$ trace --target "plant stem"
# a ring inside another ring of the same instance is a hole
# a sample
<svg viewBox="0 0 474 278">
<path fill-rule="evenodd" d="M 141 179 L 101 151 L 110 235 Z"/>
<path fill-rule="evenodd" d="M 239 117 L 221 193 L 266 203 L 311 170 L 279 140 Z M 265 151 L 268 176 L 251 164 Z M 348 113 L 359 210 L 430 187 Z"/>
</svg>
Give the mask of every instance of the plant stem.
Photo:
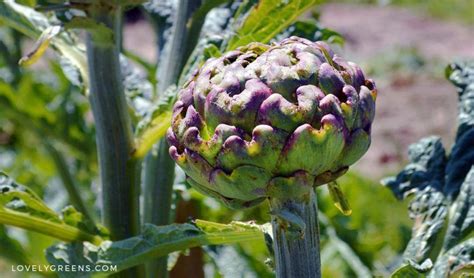
<svg viewBox="0 0 474 278">
<path fill-rule="evenodd" d="M 305 199 L 301 200 L 288 199 L 283 201 L 274 199 L 270 201 L 271 207 L 274 214 L 272 218 L 273 240 L 273 245 L 275 257 L 275 269 L 277 278 L 295 277 L 302 278 L 321 278 L 320 250 L 317 204 L 315 191 L 311 189 L 309 194 Z"/>
<path fill-rule="evenodd" d="M 174 169 L 175 165 L 168 153 L 169 146 L 165 139 L 161 139 L 156 146 L 156 154 L 149 154 L 146 159 L 145 173 L 144 178 L 144 191 L 150 199 L 144 203 L 144 209 L 145 215 L 144 220 L 157 225 L 164 225 L 170 223 L 171 201 L 172 190 L 174 178 Z M 192 13 L 199 6 L 201 1 L 179 0 L 173 24 L 172 34 L 170 40 L 165 48 L 165 55 L 161 54 L 158 76 L 158 92 L 162 93 L 171 85 L 176 83 L 179 77 L 181 71 L 189 55 L 187 55 L 189 30 L 186 24 Z M 148 277 L 167 277 L 167 256 L 150 262 L 146 266 Z"/>
<path fill-rule="evenodd" d="M 137 183 L 138 173 L 137 160 L 129 159 L 134 147 L 131 121 L 128 111 L 122 83 L 119 59 L 119 53 L 115 35 L 112 41 L 108 42 L 89 33 L 87 40 L 87 54 L 89 67 L 90 87 L 90 100 L 96 126 L 96 137 L 99 159 L 99 164 L 102 187 L 102 216 L 103 222 L 110 232 L 112 240 L 119 240 L 136 235 L 139 231 L 139 187 Z M 120 21 L 121 8 L 98 7 L 91 12 L 92 16 L 98 23 L 103 24 L 115 32 Z"/>
<path fill-rule="evenodd" d="M 88 219 L 93 222 L 94 222 L 92 215 L 87 207 L 80 194 L 78 190 L 78 187 L 73 178 L 68 168 L 67 163 L 62 154 L 49 142 L 45 142 L 46 148 L 50 154 L 56 166 L 59 175 L 65 188 L 68 193 L 70 203 Z"/>
<path fill-rule="evenodd" d="M 169 158 L 167 141 L 161 140 L 155 147 L 153 151 L 146 157 L 144 183 L 146 185 L 144 189 L 144 223 L 152 223 L 156 225 L 166 225 L 171 223 L 171 216 L 170 212 L 171 208 L 175 165 L 173 160 Z M 146 269 L 147 277 L 167 277 L 167 256 L 157 259 L 146 264 Z"/>
<path fill-rule="evenodd" d="M 109 40 L 103 36 L 89 32 L 87 39 L 87 55 L 89 68 L 90 90 L 90 100 L 96 126 L 96 137 L 99 160 L 99 166 L 102 188 L 102 222 L 109 229 L 111 240 L 121 240 L 138 234 L 140 229 L 139 208 L 139 190 L 140 166 L 139 161 L 130 157 L 134 149 L 131 119 L 127 107 L 122 81 L 122 77 L 120 69 L 118 33 L 123 10 L 119 7 L 113 7 L 103 5 L 91 10 L 91 16 L 97 23 L 105 25 L 112 30 L 113 37 Z M 112 275 L 116 277 L 143 277 L 142 269 L 134 268 Z"/>
<path fill-rule="evenodd" d="M 80 241 L 88 241 L 94 244 L 99 245 L 103 240 L 99 237 L 85 232 L 75 227 L 68 225 L 51 221 L 36 217 L 31 216 L 27 214 L 0 208 L 0 223 L 2 224 L 9 225 L 33 231 L 59 239 L 67 242 Z"/>
</svg>

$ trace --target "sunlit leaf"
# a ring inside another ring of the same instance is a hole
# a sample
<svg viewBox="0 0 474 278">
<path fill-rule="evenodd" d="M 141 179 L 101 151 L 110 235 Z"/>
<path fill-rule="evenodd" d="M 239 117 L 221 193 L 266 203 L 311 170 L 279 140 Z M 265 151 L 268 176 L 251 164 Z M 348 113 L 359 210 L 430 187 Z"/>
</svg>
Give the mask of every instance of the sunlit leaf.
<svg viewBox="0 0 474 278">
<path fill-rule="evenodd" d="M 233 222 L 229 224 L 224 224 L 214 223 L 206 221 L 197 220 L 192 224 L 173 224 L 165 226 L 155 226 L 147 223 L 142 230 L 142 234 L 138 236 L 115 242 L 107 241 L 103 242 L 99 247 L 88 243 L 83 243 L 61 244 L 53 246 L 47 250 L 47 258 L 50 263 L 56 265 L 89 265 L 91 270 L 96 269 L 96 266 L 116 266 L 119 271 L 141 264 L 148 260 L 163 256 L 173 252 L 203 245 L 229 244 L 255 240 L 262 240 L 263 236 L 263 232 L 268 230 L 268 226 L 260 226 L 255 224 L 239 222 Z M 64 272 L 58 274 L 62 277 L 77 277 L 78 273 Z M 89 277 L 93 273 L 86 273 L 82 272 L 83 277 Z"/>
<path fill-rule="evenodd" d="M 395 271 L 391 276 L 391 278 L 408 278 L 406 277 L 415 278 L 422 278 L 426 277 L 425 275 L 418 272 L 414 267 L 409 264 L 406 264 Z"/>
<path fill-rule="evenodd" d="M 0 173 L 0 224 L 10 225 L 37 232 L 54 237 L 61 240 L 70 241 L 82 240 L 97 243 L 102 241 L 101 237 L 93 234 L 91 225 L 86 225 L 78 215 L 79 213 L 74 211 L 74 216 L 71 209 L 67 209 L 65 215 L 59 215 L 44 204 L 41 199 L 28 188 L 15 182 L 5 174 Z"/>
<path fill-rule="evenodd" d="M 246 45 L 251 42 L 256 42 L 267 43 L 274 37 L 289 26 L 301 15 L 321 1 L 315 0 L 290 0 L 286 1 L 280 0 L 263 0 L 254 6 L 245 20 L 227 46 L 227 50 L 232 50 L 240 46 Z"/>
<path fill-rule="evenodd" d="M 52 38 L 60 33 L 61 27 L 59 26 L 50 26 L 44 30 L 40 37 L 37 41 L 32 51 L 31 51 L 23 57 L 22 57 L 18 63 L 22 66 L 28 66 L 32 65 L 38 61 L 43 55 L 47 49 Z"/>
</svg>

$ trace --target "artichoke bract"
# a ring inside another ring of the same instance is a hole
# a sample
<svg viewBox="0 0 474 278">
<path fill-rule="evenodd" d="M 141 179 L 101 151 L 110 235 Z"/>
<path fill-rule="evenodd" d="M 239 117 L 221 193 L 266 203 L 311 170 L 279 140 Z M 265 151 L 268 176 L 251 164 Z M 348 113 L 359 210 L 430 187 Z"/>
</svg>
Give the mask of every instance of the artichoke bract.
<svg viewBox="0 0 474 278">
<path fill-rule="evenodd" d="M 178 100 L 174 106 L 172 124 L 167 133 L 171 156 L 187 175 L 189 183 L 197 190 L 217 198 L 229 206 L 236 208 L 252 206 L 268 198 L 302 198 L 314 187 L 334 180 L 341 175 L 366 152 L 370 144 L 371 125 L 374 117 L 377 92 L 373 81 L 365 78 L 364 73 L 356 64 L 346 61 L 335 53 L 323 42 L 313 42 L 295 36 L 271 45 L 253 43 L 208 60 L 193 75 L 180 91 Z"/>
</svg>

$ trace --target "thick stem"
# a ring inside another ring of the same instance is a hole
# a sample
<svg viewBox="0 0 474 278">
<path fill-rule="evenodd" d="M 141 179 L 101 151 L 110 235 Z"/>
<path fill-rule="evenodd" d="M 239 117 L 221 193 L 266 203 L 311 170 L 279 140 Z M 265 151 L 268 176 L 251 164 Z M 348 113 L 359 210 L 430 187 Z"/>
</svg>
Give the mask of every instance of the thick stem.
<svg viewBox="0 0 474 278">
<path fill-rule="evenodd" d="M 139 231 L 139 187 L 137 182 L 138 176 L 138 162 L 130 158 L 133 148 L 133 138 L 131 122 L 128 111 L 122 83 L 120 68 L 118 47 L 115 41 L 107 42 L 89 33 L 87 40 L 87 54 L 89 67 L 90 87 L 90 100 L 96 126 L 96 137 L 99 159 L 99 164 L 102 188 L 102 221 L 110 231 L 112 240 L 119 240 L 136 235 Z M 92 16 L 97 22 L 105 25 L 116 32 L 120 20 L 121 9 L 108 10 L 106 7 L 92 11 Z"/>
<path fill-rule="evenodd" d="M 144 223 L 152 223 L 156 225 L 168 225 L 171 221 L 170 211 L 171 207 L 174 176 L 174 169 L 175 165 L 173 160 L 169 159 L 168 148 L 167 141 L 161 140 L 155 147 L 153 151 L 147 156 L 145 163 L 145 171 L 144 184 L 149 186 L 144 187 Z M 146 264 L 146 269 L 147 277 L 156 277 L 156 273 L 164 277 L 167 272 L 167 256 L 163 258 L 159 258 Z"/>
<path fill-rule="evenodd" d="M 148 198 L 144 205 L 145 216 L 144 221 L 158 225 L 170 224 L 171 201 L 172 189 L 174 178 L 174 162 L 169 155 L 168 151 L 169 147 L 165 139 L 161 139 L 155 147 L 156 153 L 151 153 L 147 156 L 144 177 L 144 190 L 146 193 L 145 198 Z M 165 54 L 161 54 L 160 64 L 158 74 L 158 90 L 161 94 L 171 85 L 176 83 L 187 58 L 188 38 L 189 34 L 186 24 L 192 13 L 200 4 L 201 1 L 179 0 L 173 25 L 172 35 L 170 41 L 166 47 Z M 146 267 L 148 277 L 167 277 L 167 256 L 148 263 Z"/>
<path fill-rule="evenodd" d="M 140 163 L 131 157 L 134 147 L 131 121 L 128 111 L 122 81 L 119 58 L 119 49 L 117 39 L 118 26 L 121 20 L 122 12 L 120 8 L 100 7 L 91 12 L 92 16 L 98 23 L 103 24 L 111 29 L 114 35 L 111 41 L 104 40 L 102 36 L 95 34 L 88 34 L 87 43 L 87 55 L 89 68 L 90 86 L 90 100 L 96 126 L 96 136 L 102 191 L 102 222 L 109 229 L 111 240 L 121 240 L 138 234 L 140 225 L 139 212 L 139 183 Z M 133 268 L 113 275 L 115 277 L 143 277 L 142 268 Z"/>
<path fill-rule="evenodd" d="M 321 278 L 320 250 L 316 195 L 312 189 L 310 193 L 305 200 L 295 201 L 297 200 L 271 200 L 271 207 L 274 214 L 272 218 L 273 238 L 273 245 L 275 257 L 275 262 L 276 278 L 296 277 L 301 278 Z"/>
</svg>

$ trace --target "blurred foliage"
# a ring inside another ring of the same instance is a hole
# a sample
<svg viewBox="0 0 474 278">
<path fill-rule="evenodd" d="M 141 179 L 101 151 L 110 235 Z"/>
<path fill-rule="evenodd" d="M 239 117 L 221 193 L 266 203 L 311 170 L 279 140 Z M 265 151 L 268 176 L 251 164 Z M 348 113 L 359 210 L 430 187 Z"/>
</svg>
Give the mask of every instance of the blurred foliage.
<svg viewBox="0 0 474 278">
<path fill-rule="evenodd" d="M 390 5 L 400 6 L 410 8 L 418 11 L 438 18 L 461 22 L 469 24 L 474 24 L 474 2 L 470 0 L 425 0 L 421 1 L 417 0 L 350 0 L 352 1 L 344 0 L 331 0 L 327 2 L 345 2 L 365 4 Z"/>
</svg>

